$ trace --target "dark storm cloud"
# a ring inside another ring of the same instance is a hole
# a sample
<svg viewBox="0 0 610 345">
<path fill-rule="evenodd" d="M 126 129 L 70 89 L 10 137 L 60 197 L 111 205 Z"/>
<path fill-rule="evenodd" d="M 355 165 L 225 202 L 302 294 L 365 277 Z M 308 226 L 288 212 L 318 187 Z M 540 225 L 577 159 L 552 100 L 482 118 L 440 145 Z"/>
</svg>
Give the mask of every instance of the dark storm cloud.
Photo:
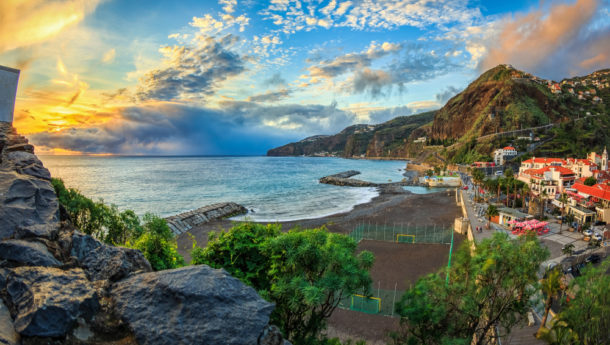
<svg viewBox="0 0 610 345">
<path fill-rule="evenodd" d="M 165 101 L 203 97 L 214 93 L 214 88 L 216 84 L 229 78 L 238 75 L 244 71 L 247 58 L 229 50 L 239 39 L 235 36 L 229 34 L 219 39 L 212 37 L 200 37 L 197 46 L 180 46 L 166 47 L 160 50 L 165 56 L 165 67 L 148 71 L 140 80 L 140 84 L 136 96 L 140 100 L 160 100 Z"/>
<path fill-rule="evenodd" d="M 57 132 L 43 132 L 30 135 L 30 139 L 34 144 L 89 153 L 140 154 L 264 154 L 268 149 L 309 135 L 334 133 L 353 123 L 355 114 L 337 109 L 335 105 L 299 105 L 263 106 L 250 102 L 226 102 L 221 109 L 200 108 L 174 104 L 134 106 L 120 109 L 111 121 L 93 128 L 73 128 Z"/>
</svg>

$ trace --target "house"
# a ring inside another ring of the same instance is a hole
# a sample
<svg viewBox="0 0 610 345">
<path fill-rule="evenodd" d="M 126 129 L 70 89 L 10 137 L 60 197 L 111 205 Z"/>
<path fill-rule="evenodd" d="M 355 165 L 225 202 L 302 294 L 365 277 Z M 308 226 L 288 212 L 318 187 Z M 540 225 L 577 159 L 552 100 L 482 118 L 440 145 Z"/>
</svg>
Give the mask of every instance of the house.
<svg viewBox="0 0 610 345">
<path fill-rule="evenodd" d="M 423 136 L 425 137 L 420 137 L 414 140 L 413 142 L 416 143 L 425 143 L 427 139 L 427 137 Z"/>
<path fill-rule="evenodd" d="M 589 177 L 594 175 L 594 171 L 597 170 L 597 164 L 593 162 L 588 159 L 567 158 L 562 166 L 563 166 L 573 171 L 579 178 L 584 177 Z"/>
<path fill-rule="evenodd" d="M 594 213 L 597 219 L 605 222 L 610 223 L 610 185 L 607 183 L 599 183 L 592 186 L 588 186 L 577 182 L 573 187 L 581 197 L 579 204 L 596 209 Z"/>
<path fill-rule="evenodd" d="M 565 189 L 571 187 L 576 179 L 576 175 L 572 170 L 556 165 L 551 165 L 536 169 L 521 169 L 517 178 L 527 184 L 534 195 L 545 194 L 547 199 L 555 199 L 556 194 L 563 193 Z"/>
<path fill-rule="evenodd" d="M 503 165 L 506 161 L 511 159 L 517 156 L 517 152 L 515 148 L 511 146 L 506 146 L 506 147 L 499 149 L 495 150 L 494 153 L 494 163 L 497 165 Z"/>
<path fill-rule="evenodd" d="M 602 100 L 600 97 L 596 96 L 594 96 L 592 100 L 595 104 L 596 103 L 603 101 Z"/>
<path fill-rule="evenodd" d="M 511 208 L 501 207 L 498 210 L 498 216 L 492 218 L 491 220 L 496 223 L 507 226 L 509 221 L 518 220 L 523 220 L 530 215 Z"/>
<path fill-rule="evenodd" d="M 570 94 L 574 94 L 574 89 L 573 88 L 569 88 L 568 91 Z"/>
</svg>

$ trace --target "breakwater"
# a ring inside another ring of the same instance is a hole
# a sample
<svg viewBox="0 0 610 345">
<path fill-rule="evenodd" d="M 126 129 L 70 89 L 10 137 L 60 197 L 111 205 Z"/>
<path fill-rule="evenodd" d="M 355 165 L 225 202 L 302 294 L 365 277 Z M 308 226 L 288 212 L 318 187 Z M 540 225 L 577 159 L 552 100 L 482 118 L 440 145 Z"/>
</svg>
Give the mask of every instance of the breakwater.
<svg viewBox="0 0 610 345">
<path fill-rule="evenodd" d="M 378 183 L 371 182 L 352 178 L 350 177 L 360 174 L 360 172 L 354 170 L 350 170 L 332 175 L 326 176 L 319 179 L 320 183 L 340 186 L 361 187 L 373 187 L 396 186 L 407 186 L 418 185 L 412 182 L 410 178 L 405 177 L 402 181 L 398 182 Z"/>
<path fill-rule="evenodd" d="M 247 209 L 241 205 L 231 202 L 227 203 L 220 203 L 214 204 L 165 218 L 168 225 L 173 232 L 178 235 L 190 230 L 195 226 L 217 219 L 224 218 L 247 213 Z"/>
</svg>

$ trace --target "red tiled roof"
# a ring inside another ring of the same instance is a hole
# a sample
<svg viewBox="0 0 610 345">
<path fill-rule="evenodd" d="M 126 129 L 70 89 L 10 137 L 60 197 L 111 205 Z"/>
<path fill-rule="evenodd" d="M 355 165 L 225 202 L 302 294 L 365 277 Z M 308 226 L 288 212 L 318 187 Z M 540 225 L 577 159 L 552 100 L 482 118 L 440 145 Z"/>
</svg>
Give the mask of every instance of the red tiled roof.
<svg viewBox="0 0 610 345">
<path fill-rule="evenodd" d="M 581 163 L 582 164 L 590 166 L 594 166 L 597 167 L 597 164 L 594 163 L 587 159 L 583 159 L 567 158 L 566 160 L 568 163 L 575 164 Z"/>
<path fill-rule="evenodd" d="M 565 164 L 565 162 L 563 159 L 557 158 L 531 158 L 522 162 L 525 163 L 542 163 L 546 164 L 557 163 Z"/>
<path fill-rule="evenodd" d="M 511 146 L 506 146 L 508 147 L 504 147 L 503 150 L 517 150 L 515 148 Z"/>
<path fill-rule="evenodd" d="M 602 184 L 597 184 L 593 186 L 588 186 L 580 183 L 576 183 L 571 187 L 578 191 L 578 192 L 602 199 L 610 201 L 610 186 Z"/>
<path fill-rule="evenodd" d="M 522 173 L 532 176 L 542 176 L 545 172 L 550 171 L 558 171 L 560 174 L 560 176 L 575 175 L 575 173 L 571 170 L 570 169 L 559 166 L 545 166 L 545 167 L 538 169 L 527 169 Z"/>
</svg>

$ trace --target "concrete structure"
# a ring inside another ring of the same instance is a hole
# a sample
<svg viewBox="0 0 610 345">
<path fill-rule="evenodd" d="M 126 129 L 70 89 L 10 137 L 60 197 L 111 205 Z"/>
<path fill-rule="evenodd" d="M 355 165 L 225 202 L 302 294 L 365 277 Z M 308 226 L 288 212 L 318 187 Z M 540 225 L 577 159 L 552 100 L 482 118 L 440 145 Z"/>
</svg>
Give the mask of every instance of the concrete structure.
<svg viewBox="0 0 610 345">
<path fill-rule="evenodd" d="M 241 205 L 231 202 L 227 203 L 219 203 L 206 206 L 201 208 L 165 218 L 168 225 L 174 234 L 178 235 L 188 231 L 199 225 L 210 221 L 247 213 L 247 209 Z"/>
<path fill-rule="evenodd" d="M 0 65 L 0 121 L 12 123 L 13 119 L 14 110 L 16 94 L 20 70 L 5 67 Z"/>
<path fill-rule="evenodd" d="M 499 215 L 493 218 L 491 220 L 501 225 L 508 226 L 508 221 L 519 220 L 524 220 L 530 215 L 519 211 L 519 210 L 515 209 L 503 207 L 499 207 L 498 210 Z"/>
<path fill-rule="evenodd" d="M 517 156 L 517 152 L 515 148 L 511 146 L 508 146 L 503 148 L 495 150 L 494 153 L 494 163 L 497 165 L 503 165 L 506 161 L 511 159 Z"/>
</svg>

